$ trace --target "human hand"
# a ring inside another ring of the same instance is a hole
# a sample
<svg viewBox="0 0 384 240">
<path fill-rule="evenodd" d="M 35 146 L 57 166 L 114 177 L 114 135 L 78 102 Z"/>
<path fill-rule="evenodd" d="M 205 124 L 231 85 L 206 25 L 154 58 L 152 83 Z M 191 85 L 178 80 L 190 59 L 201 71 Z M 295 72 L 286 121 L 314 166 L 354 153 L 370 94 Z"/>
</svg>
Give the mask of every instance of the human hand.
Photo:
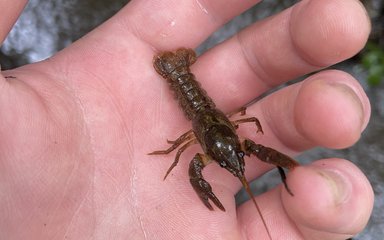
<svg viewBox="0 0 384 240">
<path fill-rule="evenodd" d="M 253 5 L 256 1 L 169 1 L 132 1 L 114 17 L 80 40 L 45 61 L 3 72 L 3 76 L 14 76 L 0 79 L 1 98 L 0 143 L 1 194 L 0 201 L 0 239 L 168 239 L 267 239 L 266 231 L 251 202 L 236 208 L 233 196 L 241 187 L 240 182 L 224 170 L 213 164 L 207 167 L 203 173 L 226 208 L 226 212 L 206 210 L 189 184 L 186 167 L 198 148 L 192 148 L 184 153 L 179 164 L 165 182 L 161 181 L 174 156 L 148 156 L 147 153 L 164 147 L 166 138 L 174 138 L 190 128 L 166 84 L 155 72 L 152 66 L 152 57 L 158 50 L 171 50 L 182 46 L 195 47 L 226 21 Z M 364 46 L 370 29 L 365 12 L 358 1 L 313 1 L 303 1 L 276 16 L 259 22 L 202 55 L 192 68 L 197 78 L 222 110 L 229 111 L 240 106 L 271 88 L 288 80 L 341 61 L 353 55 Z M 239 134 L 292 155 L 316 146 L 343 148 L 355 143 L 368 122 L 370 109 L 369 102 L 362 89 L 353 77 L 343 72 L 327 70 L 313 75 L 302 82 L 282 89 L 247 109 L 247 114 L 259 117 L 266 135 L 257 135 L 253 126 L 241 127 Z M 356 166 L 343 159 L 324 159 L 307 166 L 298 167 L 288 175 L 288 184 L 296 196 L 291 197 L 281 186 L 256 197 L 274 239 L 345 239 L 358 232 L 365 226 L 372 209 L 373 195 L 369 182 Z M 0 40 L 4 38 L 21 8 L 20 2 L 6 1 L 0 9 L 9 9 L 0 20 Z M 272 167 L 254 159 L 246 159 L 246 172 L 248 179 L 254 179 Z"/>
</svg>

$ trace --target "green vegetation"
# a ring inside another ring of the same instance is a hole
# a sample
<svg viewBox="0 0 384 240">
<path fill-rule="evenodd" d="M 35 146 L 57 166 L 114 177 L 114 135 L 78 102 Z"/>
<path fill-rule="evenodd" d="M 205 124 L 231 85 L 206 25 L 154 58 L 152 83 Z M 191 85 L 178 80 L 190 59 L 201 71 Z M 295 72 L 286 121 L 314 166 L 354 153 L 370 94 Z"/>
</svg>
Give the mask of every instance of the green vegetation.
<svg viewBox="0 0 384 240">
<path fill-rule="evenodd" d="M 384 76 L 384 49 L 382 48 L 377 44 L 373 42 L 368 42 L 363 52 L 361 61 L 363 66 L 368 72 L 368 78 L 367 78 L 369 86 L 375 86 L 379 85 L 382 80 L 383 82 Z"/>
</svg>

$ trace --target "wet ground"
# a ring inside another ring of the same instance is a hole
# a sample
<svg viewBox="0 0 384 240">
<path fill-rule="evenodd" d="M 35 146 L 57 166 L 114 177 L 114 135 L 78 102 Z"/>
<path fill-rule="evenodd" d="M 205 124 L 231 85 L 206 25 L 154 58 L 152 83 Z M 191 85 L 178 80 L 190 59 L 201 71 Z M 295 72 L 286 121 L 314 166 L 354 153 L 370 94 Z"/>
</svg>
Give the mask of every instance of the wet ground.
<svg viewBox="0 0 384 240">
<path fill-rule="evenodd" d="M 125 4 L 127 0 L 102 1 L 88 0 L 79 1 L 73 0 L 42 1 L 38 0 L 30 0 L 28 5 L 19 21 L 2 47 L 0 55 L 2 69 L 9 68 L 40 60 L 48 57 L 79 38 L 109 17 Z M 298 157 L 301 163 L 305 163 L 321 158 L 336 157 L 345 158 L 351 160 L 365 172 L 373 186 L 375 193 L 375 206 L 368 227 L 354 239 L 361 240 L 381 239 L 384 234 L 384 153 L 384 84 L 374 87 L 367 86 L 366 73 L 356 62 L 347 62 L 336 66 L 349 72 L 359 80 L 369 96 L 372 106 L 372 115 L 371 120 L 360 141 L 350 148 L 342 150 L 316 149 L 307 152 Z M 281 3 L 287 2 L 287 6 L 290 1 L 281 1 L 278 6 L 274 0 L 264 0 L 261 7 L 255 8 L 238 17 L 217 32 L 198 48 L 198 52 L 203 52 L 232 35 L 240 29 L 265 16 L 269 15 L 271 7 L 275 10 L 282 7 Z M 253 184 L 254 191 L 264 191 L 280 183 L 280 179 L 277 175 L 277 171 L 272 171 Z M 239 202 L 243 201 L 244 193 L 240 193 L 236 196 Z M 372 2 L 380 3 L 374 0 Z"/>
</svg>

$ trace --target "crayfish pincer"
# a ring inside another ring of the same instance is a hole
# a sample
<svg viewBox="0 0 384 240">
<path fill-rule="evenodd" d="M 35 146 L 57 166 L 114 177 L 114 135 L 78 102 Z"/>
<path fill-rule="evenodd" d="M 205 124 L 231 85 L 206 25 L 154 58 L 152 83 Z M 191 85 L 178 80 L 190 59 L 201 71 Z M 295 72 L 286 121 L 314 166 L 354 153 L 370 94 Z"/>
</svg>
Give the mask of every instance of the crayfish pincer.
<svg viewBox="0 0 384 240">
<path fill-rule="evenodd" d="M 261 125 L 258 119 L 254 117 L 244 118 L 232 121 L 221 111 L 217 109 L 213 101 L 201 87 L 199 83 L 191 72 L 190 67 L 196 60 L 196 53 L 191 49 L 182 48 L 172 52 L 162 52 L 155 56 L 153 60 L 154 67 L 158 74 L 162 76 L 168 83 L 186 116 L 192 123 L 192 129 L 183 134 L 174 141 L 168 141 L 171 146 L 167 149 L 150 153 L 151 155 L 168 154 L 179 147 L 174 161 L 166 173 L 164 180 L 177 164 L 181 155 L 185 149 L 194 144 L 200 144 L 204 153 L 197 153 L 193 158 L 189 166 L 189 171 L 190 183 L 201 200 L 209 210 L 214 210 L 209 201 L 210 199 L 220 210 L 225 211 L 224 207 L 220 201 L 213 192 L 211 186 L 203 177 L 202 171 L 205 166 L 214 161 L 227 170 L 240 180 L 256 207 L 270 236 L 268 229 L 262 216 L 259 208 L 252 194 L 244 174 L 245 170 L 244 156 L 255 155 L 262 161 L 276 165 L 278 169 L 286 189 L 292 195 L 291 191 L 287 186 L 285 174 L 283 168 L 291 169 L 300 164 L 288 156 L 273 149 L 256 143 L 249 139 L 247 139 L 241 142 L 236 132 L 239 124 L 250 122 L 255 123 L 258 132 L 263 132 Z M 245 108 L 242 108 L 239 112 L 245 113 Z"/>
</svg>

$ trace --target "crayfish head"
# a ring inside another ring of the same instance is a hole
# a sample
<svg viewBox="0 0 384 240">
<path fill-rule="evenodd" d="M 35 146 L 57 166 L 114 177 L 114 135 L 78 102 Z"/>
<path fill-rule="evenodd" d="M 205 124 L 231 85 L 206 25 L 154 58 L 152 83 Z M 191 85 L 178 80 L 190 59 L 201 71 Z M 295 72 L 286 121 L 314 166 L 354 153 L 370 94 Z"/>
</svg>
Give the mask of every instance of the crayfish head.
<svg viewBox="0 0 384 240">
<path fill-rule="evenodd" d="M 220 159 L 218 162 L 220 166 L 224 168 L 238 178 L 243 178 L 245 169 L 244 162 L 244 152 L 240 151 L 238 152 L 234 151 L 233 150 L 231 154 L 226 154 L 225 158 Z"/>
</svg>

